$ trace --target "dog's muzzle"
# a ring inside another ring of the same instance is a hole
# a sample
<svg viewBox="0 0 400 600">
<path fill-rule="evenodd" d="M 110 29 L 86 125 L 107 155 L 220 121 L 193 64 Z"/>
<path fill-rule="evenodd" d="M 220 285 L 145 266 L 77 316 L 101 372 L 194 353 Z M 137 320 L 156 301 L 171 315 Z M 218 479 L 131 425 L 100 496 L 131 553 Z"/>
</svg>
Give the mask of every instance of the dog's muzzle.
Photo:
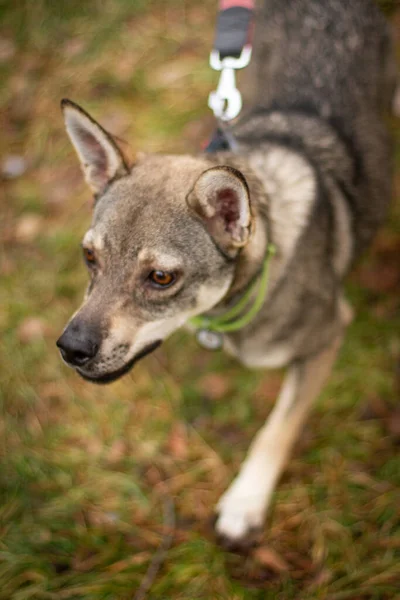
<svg viewBox="0 0 400 600">
<path fill-rule="evenodd" d="M 144 348 L 140 352 L 130 359 L 127 363 L 117 370 L 101 375 L 93 375 L 88 371 L 78 367 L 77 372 L 86 380 L 94 383 L 105 384 L 115 381 L 130 371 L 137 362 L 152 352 L 162 344 L 162 340 L 157 340 Z"/>
<path fill-rule="evenodd" d="M 101 365 L 102 361 L 101 352 L 99 352 L 102 340 L 100 330 L 92 324 L 86 322 L 79 319 L 72 320 L 56 343 L 65 362 L 70 366 L 76 369 L 79 374 L 85 379 L 92 382 L 102 384 L 114 381 L 126 374 L 134 365 L 137 361 L 153 351 L 161 344 L 162 340 L 157 340 L 149 344 L 119 368 L 111 372 L 101 373 L 102 367 Z"/>
</svg>

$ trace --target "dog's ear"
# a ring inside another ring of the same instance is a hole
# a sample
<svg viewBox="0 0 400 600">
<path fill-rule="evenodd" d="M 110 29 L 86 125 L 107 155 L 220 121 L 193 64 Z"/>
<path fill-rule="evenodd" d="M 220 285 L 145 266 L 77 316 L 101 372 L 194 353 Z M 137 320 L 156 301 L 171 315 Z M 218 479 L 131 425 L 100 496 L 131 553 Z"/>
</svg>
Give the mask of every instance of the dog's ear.
<svg viewBox="0 0 400 600">
<path fill-rule="evenodd" d="M 111 135 L 109 134 L 81 108 L 69 100 L 63 99 L 61 103 L 67 132 L 78 155 L 85 178 L 95 195 L 99 195 L 110 181 L 118 177 L 128 174 L 129 170 L 121 152 Z"/>
<path fill-rule="evenodd" d="M 203 220 L 207 230 L 224 253 L 231 257 L 236 255 L 238 249 L 246 245 L 249 239 L 251 230 L 251 216 L 249 192 L 247 183 L 241 172 L 228 166 L 219 166 L 208 169 L 201 174 L 187 198 L 187 202 Z"/>
</svg>

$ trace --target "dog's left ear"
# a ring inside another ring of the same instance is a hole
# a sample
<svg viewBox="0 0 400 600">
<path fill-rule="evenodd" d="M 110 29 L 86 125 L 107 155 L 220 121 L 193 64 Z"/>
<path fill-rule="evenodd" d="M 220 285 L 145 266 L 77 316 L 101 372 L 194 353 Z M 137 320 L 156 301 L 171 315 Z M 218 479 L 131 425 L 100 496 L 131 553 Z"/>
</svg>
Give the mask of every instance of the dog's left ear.
<svg viewBox="0 0 400 600">
<path fill-rule="evenodd" d="M 187 198 L 187 202 L 203 220 L 206 228 L 222 251 L 232 258 L 237 254 L 238 249 L 246 245 L 249 239 L 251 231 L 251 216 L 249 190 L 246 180 L 240 171 L 227 166 L 217 166 L 209 169 L 202 173 L 196 182 L 194 187 Z"/>
<path fill-rule="evenodd" d="M 111 135 L 109 134 L 81 108 L 76 104 L 64 98 L 61 103 L 67 132 L 78 155 L 85 178 L 95 195 L 99 195 L 110 181 L 118 177 L 128 174 L 129 170 L 121 152 Z"/>
</svg>

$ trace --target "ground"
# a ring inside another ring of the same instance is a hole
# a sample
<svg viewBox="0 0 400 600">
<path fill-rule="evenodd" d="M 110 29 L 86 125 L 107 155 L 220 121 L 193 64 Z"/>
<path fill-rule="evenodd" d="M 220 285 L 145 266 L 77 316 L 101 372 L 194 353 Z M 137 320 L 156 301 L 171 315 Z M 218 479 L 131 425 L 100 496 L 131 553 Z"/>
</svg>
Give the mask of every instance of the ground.
<svg viewBox="0 0 400 600">
<path fill-rule="evenodd" d="M 187 334 L 179 332 L 119 382 L 103 388 L 85 382 L 61 363 L 54 341 L 81 300 L 86 279 L 79 242 L 90 220 L 91 196 L 84 186 L 75 155 L 63 130 L 59 101 L 66 96 L 82 104 L 119 138 L 130 157 L 137 151 L 192 151 L 200 147 L 213 127 L 205 101 L 217 78 L 206 63 L 212 43 L 216 2 L 191 3 L 184 0 L 92 0 L 67 2 L 6 0 L 0 4 L 0 41 L 1 167 L 0 452 L 0 600 L 221 599 L 225 600 L 394 599 L 400 587 L 400 458 L 400 309 L 400 121 L 393 118 L 389 124 L 396 144 L 397 194 L 390 218 L 367 257 L 352 273 L 346 289 L 357 312 L 330 382 L 302 434 L 288 468 L 278 488 L 259 548 L 244 556 L 227 553 L 216 544 L 211 528 L 212 508 L 232 478 L 253 435 L 270 410 L 281 381 L 282 373 L 249 372 L 221 354 L 203 352 Z M 396 3 L 383 2 L 389 13 Z"/>
</svg>

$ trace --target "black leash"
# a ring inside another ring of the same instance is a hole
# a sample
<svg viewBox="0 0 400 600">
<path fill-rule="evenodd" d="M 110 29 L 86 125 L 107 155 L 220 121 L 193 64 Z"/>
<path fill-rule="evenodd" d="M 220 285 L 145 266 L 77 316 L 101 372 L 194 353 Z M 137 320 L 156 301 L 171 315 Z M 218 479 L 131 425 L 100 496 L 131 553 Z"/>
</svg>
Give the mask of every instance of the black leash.
<svg viewBox="0 0 400 600">
<path fill-rule="evenodd" d="M 254 0 L 221 0 L 217 20 L 216 34 L 213 49 L 219 53 L 220 60 L 228 57 L 239 58 L 242 53 L 244 47 L 251 44 L 254 7 Z"/>
</svg>

